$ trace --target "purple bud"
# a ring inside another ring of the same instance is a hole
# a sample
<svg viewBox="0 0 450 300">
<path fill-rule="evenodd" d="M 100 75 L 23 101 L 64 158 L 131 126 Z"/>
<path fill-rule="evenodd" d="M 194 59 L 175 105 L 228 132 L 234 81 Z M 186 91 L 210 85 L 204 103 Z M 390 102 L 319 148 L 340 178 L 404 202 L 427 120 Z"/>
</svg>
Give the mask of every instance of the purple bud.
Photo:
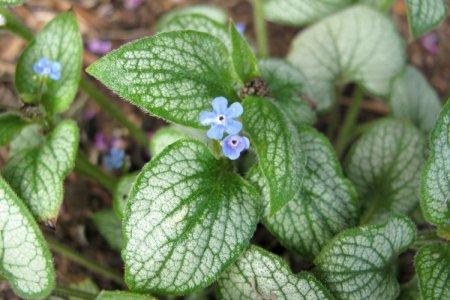
<svg viewBox="0 0 450 300">
<path fill-rule="evenodd" d="M 124 3 L 124 7 L 129 10 L 132 10 L 138 8 L 143 2 L 143 0 L 125 0 Z"/>
<path fill-rule="evenodd" d="M 97 132 L 94 139 L 95 141 L 95 147 L 97 150 L 102 152 L 107 150 L 108 149 L 108 145 L 109 143 L 105 135 L 101 132 Z"/>
<path fill-rule="evenodd" d="M 235 26 L 236 26 L 237 31 L 242 35 L 245 33 L 246 29 L 246 25 L 242 23 L 238 22 L 237 22 Z"/>
<path fill-rule="evenodd" d="M 109 41 L 97 39 L 91 39 L 87 44 L 87 48 L 89 52 L 100 55 L 103 55 L 109 52 L 112 48 L 112 43 Z"/>
<path fill-rule="evenodd" d="M 439 43 L 439 39 L 438 35 L 434 32 L 430 32 L 421 38 L 421 43 L 422 45 L 430 54 L 435 55 L 438 53 L 439 49 L 438 45 Z"/>
</svg>

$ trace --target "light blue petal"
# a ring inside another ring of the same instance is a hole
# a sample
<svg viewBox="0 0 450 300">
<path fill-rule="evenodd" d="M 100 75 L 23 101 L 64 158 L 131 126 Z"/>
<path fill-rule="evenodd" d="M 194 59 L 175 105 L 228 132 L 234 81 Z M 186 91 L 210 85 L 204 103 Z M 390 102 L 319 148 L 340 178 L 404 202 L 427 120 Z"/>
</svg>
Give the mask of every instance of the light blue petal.
<svg viewBox="0 0 450 300">
<path fill-rule="evenodd" d="M 230 135 L 234 135 L 239 133 L 242 129 L 242 123 L 239 122 L 235 120 L 231 119 L 230 118 L 227 122 L 226 127 L 226 132 L 230 134 Z"/>
<path fill-rule="evenodd" d="M 61 76 L 61 64 L 58 62 L 52 62 L 51 65 L 51 70 L 49 75 L 51 79 L 55 80 L 59 80 Z"/>
<path fill-rule="evenodd" d="M 213 112 L 202 111 L 199 117 L 199 119 L 200 123 L 205 126 L 210 125 L 216 122 L 216 114 Z"/>
<path fill-rule="evenodd" d="M 214 112 L 216 112 L 218 114 L 225 114 L 228 105 L 228 101 L 226 98 L 222 97 L 217 97 L 212 101 L 212 105 Z"/>
<path fill-rule="evenodd" d="M 249 149 L 250 147 L 250 142 L 248 138 L 246 137 L 242 137 L 242 141 L 245 146 L 244 150 L 245 149 Z"/>
<path fill-rule="evenodd" d="M 243 108 L 240 102 L 235 102 L 227 109 L 225 113 L 226 117 L 230 119 L 232 118 L 236 118 L 242 115 L 243 111 Z"/>
<path fill-rule="evenodd" d="M 224 155 L 228 158 L 232 160 L 239 158 L 240 154 L 240 152 L 235 150 L 235 149 L 229 146 L 227 139 L 222 142 L 222 148 Z"/>
<path fill-rule="evenodd" d="M 217 140 L 221 140 L 223 136 L 225 129 L 223 126 L 217 126 L 213 125 L 207 132 L 207 134 L 208 138 Z"/>
</svg>

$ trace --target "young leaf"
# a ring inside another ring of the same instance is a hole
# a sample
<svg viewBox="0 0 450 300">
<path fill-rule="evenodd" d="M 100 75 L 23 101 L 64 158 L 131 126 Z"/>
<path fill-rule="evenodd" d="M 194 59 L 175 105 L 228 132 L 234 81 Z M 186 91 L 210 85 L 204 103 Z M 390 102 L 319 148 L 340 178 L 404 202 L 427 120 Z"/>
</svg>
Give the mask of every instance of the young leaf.
<svg viewBox="0 0 450 300">
<path fill-rule="evenodd" d="M 41 97 L 44 106 L 49 113 L 57 113 L 65 111 L 71 104 L 77 92 L 81 69 L 82 55 L 82 41 L 81 36 L 74 13 L 62 13 L 46 25 L 43 29 L 26 48 L 20 57 L 16 67 L 15 84 L 20 95 L 25 102 L 35 102 L 39 96 L 41 88 L 40 80 L 33 70 L 33 66 L 40 58 L 45 57 L 50 60 L 59 62 L 61 65 L 61 76 L 59 80 L 53 80 L 48 78 L 46 82 L 46 87 Z"/>
<path fill-rule="evenodd" d="M 346 228 L 355 226 L 358 214 L 358 208 L 355 189 L 352 185 L 344 176 L 331 144 L 324 136 L 313 128 L 304 126 L 299 131 L 301 149 L 306 153 L 306 165 L 303 185 L 292 200 L 271 217 L 268 213 L 268 205 L 269 201 L 266 181 L 254 167 L 249 176 L 251 182 L 255 182 L 261 189 L 266 202 L 264 224 L 277 238 L 282 244 L 300 254 L 305 259 L 312 260 L 326 243 L 335 235 Z"/>
<path fill-rule="evenodd" d="M 3 6 L 13 6 L 22 4 L 26 1 L 24 0 L 0 0 L 0 7 Z"/>
<path fill-rule="evenodd" d="M 87 277 L 79 281 L 77 281 L 70 283 L 69 287 L 73 289 L 76 289 L 85 292 L 97 295 L 100 291 L 97 285 L 88 277 Z M 82 298 L 74 297 L 73 296 L 68 298 L 68 300 L 83 300 Z M 52 299 L 55 297 L 51 297 L 47 300 L 59 300 L 59 298 L 57 299 Z"/>
<path fill-rule="evenodd" d="M 411 123 L 393 119 L 382 119 L 374 124 L 360 139 L 352 148 L 348 156 L 347 171 L 349 179 L 353 182 L 364 205 L 366 213 L 362 218 L 362 223 L 380 219 L 390 212 L 409 214 L 415 208 L 419 201 L 419 195 L 420 173 L 424 157 L 424 140 L 422 135 Z"/>
<path fill-rule="evenodd" d="M 96 300 L 155 300 L 157 299 L 149 295 L 145 295 L 139 294 L 123 291 L 102 291 L 96 298 Z"/>
<path fill-rule="evenodd" d="M 419 128 L 427 132 L 433 128 L 441 109 L 441 103 L 436 92 L 434 90 L 428 83 L 422 74 L 415 67 L 409 66 L 401 76 L 400 76 L 394 81 L 390 98 L 390 105 L 394 116 L 407 118 L 413 122 Z"/>
<path fill-rule="evenodd" d="M 372 93 L 379 95 L 385 95 L 389 93 L 391 80 L 401 71 L 404 65 L 404 56 L 403 43 L 393 24 L 385 15 L 369 7 L 361 5 L 356 5 L 325 19 L 300 33 L 294 40 L 288 59 L 305 74 L 306 80 L 305 85 L 306 91 L 310 98 L 317 103 L 319 110 L 324 110 L 330 107 L 335 97 L 335 84 L 340 83 L 356 82 Z"/>
<path fill-rule="evenodd" d="M 300 148 L 300 143 L 297 131 L 287 119 L 277 106 L 271 100 L 257 97 L 248 97 L 243 101 L 244 113 L 242 117 L 244 125 L 250 137 L 251 144 L 256 151 L 259 161 L 259 166 L 263 175 L 267 178 L 269 188 L 270 200 L 270 214 L 274 214 L 287 203 L 294 198 L 302 181 L 302 176 L 304 171 L 305 159 L 304 153 Z"/>
<path fill-rule="evenodd" d="M 72 121 L 67 120 L 61 123 L 46 137 L 42 137 L 37 126 L 28 126 L 21 133 L 11 144 L 11 156 L 6 165 L 4 171 L 4 175 L 13 188 L 26 203 L 34 214 L 41 220 L 51 222 L 55 222 L 63 199 L 63 182 L 66 176 L 72 169 L 74 165 L 78 147 L 79 133 L 77 125 Z"/>
<path fill-rule="evenodd" d="M 103 57 L 89 67 L 87 72 L 101 81 L 120 96 L 150 113 L 172 122 L 194 127 L 202 127 L 198 120 L 201 112 L 210 108 L 212 99 L 218 96 L 223 96 L 229 99 L 237 99 L 236 93 L 233 88 L 235 75 L 229 55 L 224 45 L 217 38 L 201 32 L 191 31 L 173 31 L 159 34 L 127 44 Z"/>
<path fill-rule="evenodd" d="M 447 100 L 437 122 L 437 123 L 431 134 L 430 153 L 422 173 L 421 188 L 421 206 L 424 216 L 427 221 L 436 225 L 450 225 L 450 209 L 449 205 L 450 185 L 449 179 L 450 169 L 450 100 Z"/>
<path fill-rule="evenodd" d="M 55 276 L 50 252 L 38 227 L 33 217 L 23 203 L 12 190 L 4 180 L 0 176 L 0 275 L 6 277 L 11 284 L 14 291 L 18 296 L 26 298 L 35 298 L 48 296 L 54 287 Z"/>
<path fill-rule="evenodd" d="M 155 134 L 150 141 L 150 153 L 154 156 L 158 155 L 164 148 L 180 139 L 190 137 L 206 143 L 208 142 L 206 138 L 206 134 L 202 131 L 195 129 L 174 124 L 170 126 L 159 129 Z"/>
<path fill-rule="evenodd" d="M 146 166 L 138 176 L 131 192 L 124 218 L 125 248 L 122 254 L 125 264 L 125 279 L 131 289 L 141 292 L 150 291 L 173 294 L 185 294 L 208 285 L 214 281 L 219 274 L 240 255 L 249 242 L 258 221 L 260 206 L 260 197 L 256 189 L 236 174 L 228 171 L 229 166 L 227 161 L 218 161 L 205 145 L 195 140 L 180 140 L 166 148 Z"/>
<path fill-rule="evenodd" d="M 97 212 L 91 216 L 92 221 L 93 221 L 100 233 L 105 239 L 111 247 L 112 249 L 120 251 L 122 249 L 123 241 L 122 243 L 121 225 L 121 221 L 116 215 L 113 209 L 108 208 Z"/>
<path fill-rule="evenodd" d="M 437 26 L 444 20 L 447 15 L 447 6 L 443 0 L 406 0 L 408 20 L 410 28 L 411 33 L 413 38 L 417 38 L 425 34 L 432 29 Z"/>
<path fill-rule="evenodd" d="M 384 225 L 372 225 L 346 230 L 341 233 L 325 246 L 315 260 L 319 277 L 338 299 L 361 299 L 374 300 L 381 299 L 385 300 L 396 299 L 399 293 L 399 285 L 396 278 L 396 274 L 393 264 L 398 255 L 407 249 L 413 242 L 415 238 L 415 226 L 408 218 L 401 216 L 391 216 Z"/>
<path fill-rule="evenodd" d="M 433 300 L 450 299 L 450 244 L 438 245 L 440 244 L 435 244 L 431 245 L 426 245 L 420 249 L 415 258 L 415 267 L 417 275 L 419 279 L 419 287 L 422 299 Z"/>
<path fill-rule="evenodd" d="M 8 143 L 29 123 L 23 119 L 19 115 L 12 113 L 4 113 L 0 115 L 0 146 L 6 145 Z"/>
<path fill-rule="evenodd" d="M 235 69 L 237 73 L 243 82 L 247 82 L 254 78 L 260 76 L 257 60 L 250 46 L 243 35 L 239 32 L 237 30 L 234 24 L 230 22 L 229 33 L 231 38 L 232 48 L 232 58 Z"/>
<path fill-rule="evenodd" d="M 293 274 L 286 262 L 279 257 L 257 246 L 251 246 L 248 250 L 242 254 L 236 262 L 222 274 L 218 282 L 218 287 L 217 294 L 220 299 L 284 299 L 311 300 L 334 299 L 331 295 L 315 277 L 306 272 L 302 272 L 298 275 Z"/>
<path fill-rule="evenodd" d="M 132 186 L 134 184 L 137 174 L 135 173 L 131 173 L 121 177 L 119 181 L 113 194 L 113 208 L 116 215 L 120 219 L 122 219 L 124 210 L 125 210 L 126 204 L 128 200 L 128 196 Z"/>
<path fill-rule="evenodd" d="M 316 120 L 316 115 L 307 102 L 298 96 L 302 92 L 305 78 L 302 72 L 294 67 L 288 62 L 286 60 L 272 58 L 258 62 L 261 75 L 267 82 L 271 95 L 274 99 L 275 102 L 280 103 L 280 106 L 294 125 L 299 126 L 303 124 L 314 124 Z"/>
<path fill-rule="evenodd" d="M 160 31 L 162 30 L 160 29 L 166 27 L 166 24 L 171 22 L 175 18 L 185 15 L 202 15 L 223 25 L 226 25 L 228 18 L 227 14 L 221 9 L 215 6 L 207 5 L 194 5 L 183 8 L 173 10 L 166 14 L 158 21 L 157 26 L 157 30 Z"/>
</svg>

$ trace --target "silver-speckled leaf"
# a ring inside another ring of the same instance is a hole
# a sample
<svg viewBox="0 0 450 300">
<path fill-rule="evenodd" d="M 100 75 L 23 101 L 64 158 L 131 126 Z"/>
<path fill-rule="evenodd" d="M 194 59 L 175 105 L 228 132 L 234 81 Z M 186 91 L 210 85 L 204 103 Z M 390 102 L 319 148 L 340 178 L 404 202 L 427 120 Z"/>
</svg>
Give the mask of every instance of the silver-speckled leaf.
<svg viewBox="0 0 450 300">
<path fill-rule="evenodd" d="M 447 15 L 447 5 L 444 0 L 406 0 L 407 8 L 407 12 L 410 29 L 411 33 L 414 38 L 420 37 L 437 26 L 444 20 Z"/>
</svg>

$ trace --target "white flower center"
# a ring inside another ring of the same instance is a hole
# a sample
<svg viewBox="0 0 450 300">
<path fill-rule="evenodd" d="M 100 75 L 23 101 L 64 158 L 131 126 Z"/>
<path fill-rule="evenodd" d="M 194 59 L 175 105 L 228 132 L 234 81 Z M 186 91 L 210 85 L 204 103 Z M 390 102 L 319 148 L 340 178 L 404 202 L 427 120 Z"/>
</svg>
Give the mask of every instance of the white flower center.
<svg viewBox="0 0 450 300">
<path fill-rule="evenodd" d="M 226 121 L 226 119 L 224 115 L 218 115 L 216 118 L 217 124 L 221 124 L 221 125 L 225 123 Z"/>
</svg>

